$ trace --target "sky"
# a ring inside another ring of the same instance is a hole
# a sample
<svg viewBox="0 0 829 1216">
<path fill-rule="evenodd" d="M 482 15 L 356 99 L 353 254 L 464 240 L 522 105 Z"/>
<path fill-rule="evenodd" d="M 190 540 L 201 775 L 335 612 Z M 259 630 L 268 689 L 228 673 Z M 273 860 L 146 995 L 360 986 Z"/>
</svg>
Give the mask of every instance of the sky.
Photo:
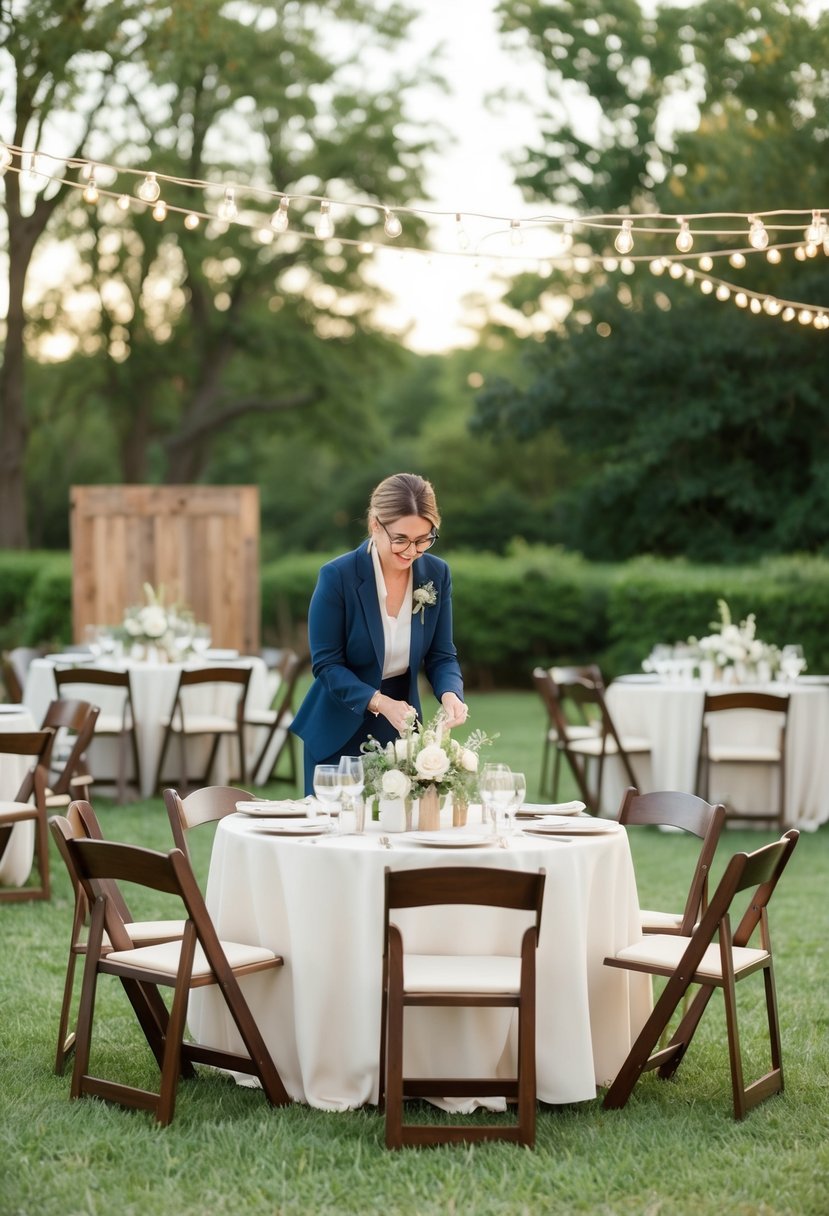
<svg viewBox="0 0 829 1216">
<path fill-rule="evenodd" d="M 493 0 L 409 0 L 410 6 L 420 11 L 409 45 L 413 60 L 440 42 L 445 45 L 440 67 L 451 88 L 448 95 L 424 88 L 416 98 L 416 113 L 424 119 L 438 119 L 452 131 L 453 145 L 431 160 L 427 181 L 432 198 L 423 205 L 453 213 L 464 210 L 519 217 L 531 211 L 515 184 L 510 158 L 537 139 L 537 109 L 517 102 L 495 115 L 487 110 L 486 96 L 501 89 L 525 90 L 538 106 L 544 103 L 544 73 L 529 54 L 513 55 L 505 50 L 497 34 Z M 393 303 L 379 312 L 380 321 L 396 329 L 412 326 L 406 344 L 419 351 L 428 352 L 475 344 L 475 333 L 464 325 L 464 297 L 469 293 L 498 291 L 491 281 L 491 262 L 475 260 L 476 228 L 471 221 L 464 222 L 471 238 L 467 257 L 437 256 L 430 258 L 392 253 L 378 255 L 377 280 L 396 296 Z M 491 222 L 476 235 L 489 234 L 481 251 L 511 254 L 507 233 Z M 457 250 L 456 224 L 453 217 L 440 225 L 435 239 L 441 248 Z"/>
</svg>

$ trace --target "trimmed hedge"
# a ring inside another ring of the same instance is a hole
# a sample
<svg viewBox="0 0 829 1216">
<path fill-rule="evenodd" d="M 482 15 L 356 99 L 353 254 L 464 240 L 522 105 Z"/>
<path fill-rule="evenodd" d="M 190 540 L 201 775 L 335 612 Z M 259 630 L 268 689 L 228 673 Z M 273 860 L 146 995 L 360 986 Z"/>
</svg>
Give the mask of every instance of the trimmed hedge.
<svg viewBox="0 0 829 1216">
<path fill-rule="evenodd" d="M 563 550 L 516 545 L 507 556 L 462 552 L 451 554 L 455 639 L 468 681 L 478 685 L 527 686 L 534 664 L 599 661 L 608 679 L 626 670 L 635 672 L 654 644 L 703 635 L 717 616 L 717 599 L 726 599 L 736 620 L 755 612 L 759 637 L 779 645 L 800 641 L 812 672 L 829 671 L 829 641 L 826 624 L 829 607 L 829 559 L 807 556 L 768 559 L 750 567 L 699 567 L 680 560 L 640 558 L 615 566 L 596 565 Z M 71 635 L 71 559 L 67 553 L 0 553 L 0 636 L 3 646 L 67 643 Z M 265 644 L 304 646 L 307 607 L 324 554 L 292 555 L 264 565 L 261 572 L 262 634 Z"/>
</svg>

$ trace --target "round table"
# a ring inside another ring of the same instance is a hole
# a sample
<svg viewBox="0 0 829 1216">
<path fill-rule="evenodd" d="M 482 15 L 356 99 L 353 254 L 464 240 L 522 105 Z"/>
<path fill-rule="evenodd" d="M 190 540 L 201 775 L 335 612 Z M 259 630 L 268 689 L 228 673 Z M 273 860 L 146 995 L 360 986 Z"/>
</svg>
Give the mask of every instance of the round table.
<svg viewBox="0 0 829 1216">
<path fill-rule="evenodd" d="M 29 877 L 33 860 L 35 829 L 34 821 L 29 820 L 15 825 L 0 861 L 0 884 L 11 886 L 23 886 Z M 1 754 L 0 759 L 0 799 L 7 800 L 14 799 L 35 757 Z M 24 706 L 3 706 L 0 715 L 0 729 L 4 732 L 31 732 L 38 728 L 33 716 Z"/>
<path fill-rule="evenodd" d="M 468 849 L 418 847 L 405 833 L 390 836 L 391 848 L 382 846 L 380 828 L 372 822 L 364 835 L 334 835 L 309 839 L 269 835 L 260 821 L 234 814 L 218 823 L 205 898 L 220 938 L 270 946 L 286 959 L 281 972 L 242 979 L 245 993 L 291 1097 L 322 1109 L 343 1110 L 378 1101 L 385 869 L 467 865 L 547 871 L 538 956 L 537 1070 L 539 1099 L 553 1104 L 594 1099 L 597 1083 L 606 1084 L 614 1077 L 650 1008 L 650 983 L 645 977 L 603 966 L 604 957 L 641 937 L 635 880 L 626 833 L 614 823 L 605 834 L 562 840 L 516 834 L 505 849 L 496 845 Z M 459 1075 L 458 1068 L 482 1076 L 514 1059 L 515 1035 L 512 1010 L 416 1009 L 407 1012 L 406 1069 L 410 1075 Z M 409 949 L 428 952 L 497 952 L 505 930 L 510 948 L 515 944 L 514 913 L 478 908 L 415 910 L 399 919 Z M 192 993 L 189 1026 L 198 1041 L 226 1047 L 238 1039 L 220 996 L 206 989 Z"/>
</svg>

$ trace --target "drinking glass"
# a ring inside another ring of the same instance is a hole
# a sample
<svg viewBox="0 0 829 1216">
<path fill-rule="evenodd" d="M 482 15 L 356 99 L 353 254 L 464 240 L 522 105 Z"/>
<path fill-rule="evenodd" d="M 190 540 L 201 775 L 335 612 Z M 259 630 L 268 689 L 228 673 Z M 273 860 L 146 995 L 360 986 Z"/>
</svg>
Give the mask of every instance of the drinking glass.
<svg viewBox="0 0 829 1216">
<path fill-rule="evenodd" d="M 211 642 L 211 630 L 209 625 L 205 624 L 197 624 L 194 628 L 191 642 L 192 648 L 198 655 L 202 655 L 210 648 Z"/>
<path fill-rule="evenodd" d="M 362 796 L 365 781 L 363 760 L 361 756 L 354 756 L 344 755 L 340 757 L 338 768 L 340 793 L 343 798 L 343 806 L 340 813 L 341 821 L 346 801 L 353 807 L 355 820 L 355 834 L 362 834 L 364 830 L 365 818 L 365 805 Z"/>
<path fill-rule="evenodd" d="M 332 807 L 340 799 L 340 775 L 338 765 L 328 764 L 320 764 L 315 766 L 313 780 L 314 793 L 319 805 L 318 811 L 319 817 L 330 821 Z"/>
<path fill-rule="evenodd" d="M 518 772 L 512 772 L 512 796 L 506 808 L 508 834 L 514 834 L 517 814 L 524 802 L 526 795 L 526 778 L 524 773 Z"/>
<path fill-rule="evenodd" d="M 795 680 L 806 667 L 802 646 L 789 644 L 783 647 L 781 651 L 780 664 L 781 672 L 786 680 Z"/>
<path fill-rule="evenodd" d="M 503 819 L 506 808 L 513 796 L 513 774 L 508 765 L 488 763 L 483 766 L 479 780 L 479 791 L 482 805 L 484 822 L 490 824 L 495 835 L 499 833 L 499 821 Z"/>
</svg>

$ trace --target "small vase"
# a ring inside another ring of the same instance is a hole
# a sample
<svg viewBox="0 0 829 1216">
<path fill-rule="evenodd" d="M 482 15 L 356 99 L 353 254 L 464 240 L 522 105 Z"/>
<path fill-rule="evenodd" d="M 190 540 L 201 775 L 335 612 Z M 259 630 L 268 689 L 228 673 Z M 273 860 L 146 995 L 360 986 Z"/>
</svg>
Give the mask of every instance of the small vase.
<svg viewBox="0 0 829 1216">
<path fill-rule="evenodd" d="M 457 794 L 453 794 L 452 799 L 452 821 L 453 827 L 462 827 L 467 825 L 468 805 L 466 799 Z"/>
<path fill-rule="evenodd" d="M 379 812 L 378 816 L 380 826 L 384 831 L 394 833 L 406 831 L 406 819 L 411 820 L 411 808 L 408 800 L 397 798 L 382 798 L 378 799 Z"/>
<path fill-rule="evenodd" d="M 434 785 L 429 785 L 425 791 L 421 794 L 419 802 L 418 827 L 420 831 L 434 831 L 440 829 L 440 801 L 437 789 Z"/>
</svg>

